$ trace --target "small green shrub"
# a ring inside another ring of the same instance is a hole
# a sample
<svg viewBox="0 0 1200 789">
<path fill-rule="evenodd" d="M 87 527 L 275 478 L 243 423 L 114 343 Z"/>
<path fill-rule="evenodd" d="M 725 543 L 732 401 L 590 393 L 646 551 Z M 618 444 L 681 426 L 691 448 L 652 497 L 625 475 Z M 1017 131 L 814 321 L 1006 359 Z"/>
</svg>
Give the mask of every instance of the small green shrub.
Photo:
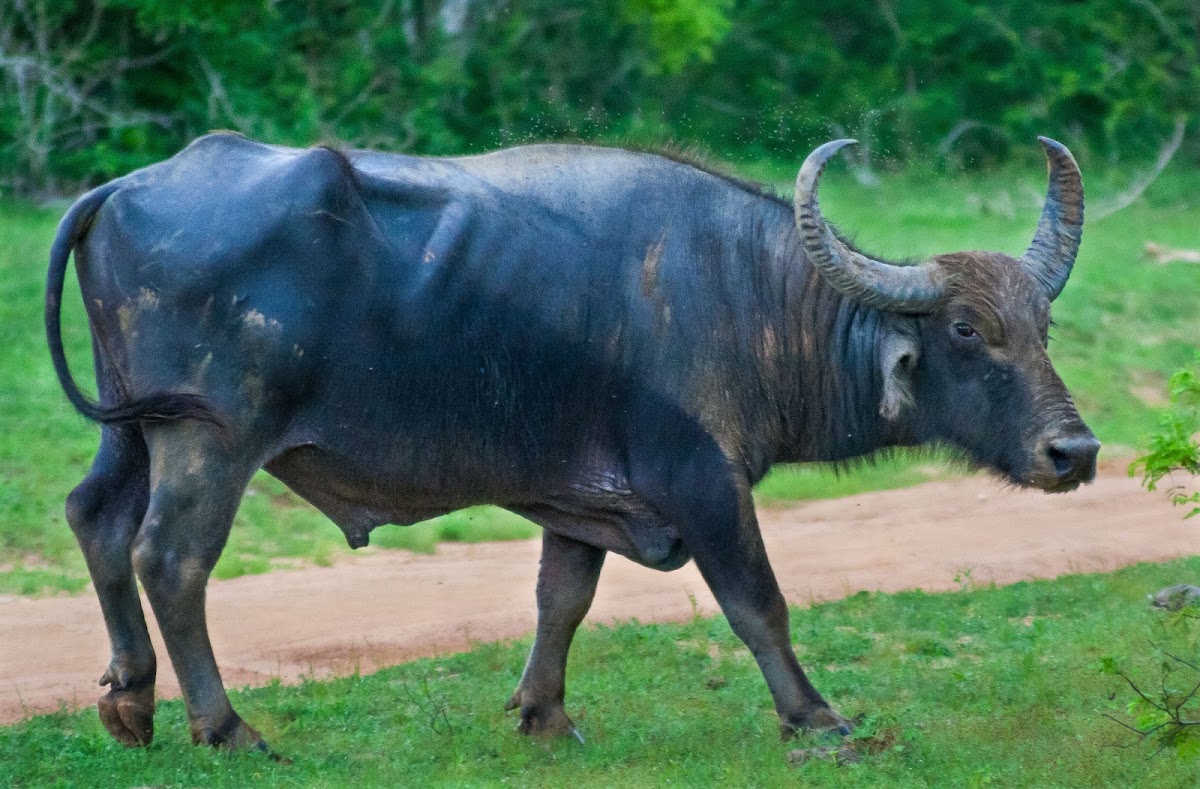
<svg viewBox="0 0 1200 789">
<path fill-rule="evenodd" d="M 1200 758 L 1200 660 L 1195 656 L 1200 655 L 1200 601 L 1189 597 L 1181 607 L 1169 606 L 1162 614 L 1162 619 L 1153 623 L 1147 646 L 1155 669 L 1135 675 L 1119 660 L 1106 656 L 1101 661 L 1101 671 L 1120 678 L 1127 687 L 1126 694 L 1116 702 L 1124 705 L 1124 713 L 1106 713 L 1106 717 L 1130 732 L 1134 738 L 1122 747 L 1148 743 L 1157 747 L 1156 753 L 1172 752 L 1182 759 Z"/>
<path fill-rule="evenodd" d="M 1200 491 L 1189 489 L 1186 483 L 1178 482 L 1177 472 L 1183 472 L 1193 477 L 1200 476 L 1200 446 L 1195 437 L 1200 428 L 1200 353 L 1195 362 L 1177 371 L 1171 376 L 1169 385 L 1171 410 L 1162 419 L 1159 431 L 1149 438 L 1149 452 L 1136 460 L 1130 467 L 1130 475 L 1142 472 L 1143 483 L 1148 490 L 1155 491 L 1165 478 L 1172 482 L 1167 492 L 1173 503 L 1179 506 L 1194 505 L 1184 517 L 1189 518 L 1200 513 Z"/>
</svg>

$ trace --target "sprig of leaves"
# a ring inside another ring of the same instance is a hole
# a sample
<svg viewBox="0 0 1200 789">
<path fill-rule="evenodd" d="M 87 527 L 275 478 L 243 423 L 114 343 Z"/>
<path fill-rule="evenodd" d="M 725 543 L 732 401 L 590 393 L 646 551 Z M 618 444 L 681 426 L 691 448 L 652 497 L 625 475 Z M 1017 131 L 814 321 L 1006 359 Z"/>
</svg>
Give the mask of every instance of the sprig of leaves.
<svg viewBox="0 0 1200 789">
<path fill-rule="evenodd" d="M 1135 677 L 1112 656 L 1102 658 L 1099 665 L 1101 672 L 1119 677 L 1134 694 L 1126 705 L 1124 717 L 1109 712 L 1102 715 L 1136 736 L 1133 740 L 1113 745 L 1124 748 L 1140 745 L 1148 740 L 1158 746 L 1153 756 L 1170 750 L 1182 759 L 1200 758 L 1200 662 L 1194 657 L 1200 637 L 1200 605 L 1192 604 L 1156 623 L 1157 639 L 1148 642 L 1158 668 L 1157 677 L 1150 681 Z"/>
<path fill-rule="evenodd" d="M 1144 486 L 1151 491 L 1157 490 L 1160 483 L 1178 472 L 1183 472 L 1192 477 L 1200 476 L 1200 446 L 1195 437 L 1200 427 L 1200 353 L 1194 363 L 1175 372 L 1171 377 L 1169 383 L 1170 411 L 1162 417 L 1159 431 L 1148 438 L 1149 451 L 1131 463 L 1130 475 L 1142 474 Z M 1173 504 L 1179 506 L 1194 505 L 1184 518 L 1189 518 L 1200 514 L 1200 491 L 1190 491 L 1184 483 L 1171 485 L 1166 491 Z"/>
</svg>

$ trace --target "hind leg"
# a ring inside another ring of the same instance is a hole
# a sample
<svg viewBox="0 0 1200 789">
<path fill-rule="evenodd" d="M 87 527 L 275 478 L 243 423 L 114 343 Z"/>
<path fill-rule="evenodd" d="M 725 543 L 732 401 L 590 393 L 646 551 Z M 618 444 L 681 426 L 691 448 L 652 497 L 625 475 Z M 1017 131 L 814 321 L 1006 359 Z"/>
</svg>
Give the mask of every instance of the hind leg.
<svg viewBox="0 0 1200 789">
<path fill-rule="evenodd" d="M 196 423 L 183 423 L 146 428 L 146 437 L 151 467 L 149 504 L 133 549 L 133 563 L 150 600 L 183 692 L 193 741 L 198 744 L 267 750 L 262 738 L 235 713 L 224 689 L 208 635 L 205 614 L 205 590 L 210 573 L 225 544 L 241 496 L 258 463 L 247 459 L 235 442 L 224 443 L 213 427 Z"/>
<path fill-rule="evenodd" d="M 66 517 L 84 554 L 104 618 L 112 649 L 111 663 L 99 683 L 111 688 L 98 704 L 101 721 L 112 736 L 126 746 L 149 745 L 153 735 L 154 691 L 156 660 L 141 607 L 131 561 L 132 545 L 148 503 L 148 467 L 145 447 L 140 434 L 135 427 L 104 427 L 101 444 L 87 477 L 67 496 Z"/>
</svg>

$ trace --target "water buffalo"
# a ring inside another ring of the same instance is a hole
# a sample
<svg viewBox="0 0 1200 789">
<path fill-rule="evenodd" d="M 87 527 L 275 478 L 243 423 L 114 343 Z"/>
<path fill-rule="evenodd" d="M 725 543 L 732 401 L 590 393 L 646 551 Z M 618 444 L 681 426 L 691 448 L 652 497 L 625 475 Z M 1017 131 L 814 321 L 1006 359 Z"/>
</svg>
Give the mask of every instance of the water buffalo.
<svg viewBox="0 0 1200 789">
<path fill-rule="evenodd" d="M 104 427 L 91 472 L 67 499 L 67 516 L 89 566 L 113 648 L 98 712 L 111 735 L 129 746 L 151 741 L 156 663 L 134 580 L 141 579 L 182 687 L 194 742 L 265 749 L 264 741 L 231 707 L 208 639 L 204 590 L 250 476 L 263 467 L 327 515 L 357 548 L 380 523 L 408 524 L 469 505 L 491 502 L 543 526 L 536 641 L 512 701 L 524 733 L 573 732 L 564 708 L 564 670 L 572 637 L 590 604 L 605 555 L 610 550 L 662 571 L 694 560 L 731 623 L 761 667 L 785 732 L 801 728 L 850 730 L 805 677 L 790 643 L 787 611 L 758 530 L 750 489 L 775 462 L 844 462 L 891 446 L 943 445 L 1016 485 L 1063 492 L 1093 478 L 1098 447 L 1045 353 L 1051 303 L 1068 279 L 1081 238 L 1083 201 L 1080 171 L 1064 145 L 1042 138 L 1049 159 L 1050 189 L 1033 242 L 1020 259 L 993 252 L 960 252 L 905 266 L 867 257 L 836 234 L 820 215 L 816 188 L 824 164 L 848 139 L 817 147 L 800 170 L 793 204 L 693 165 L 654 154 L 569 145 L 537 145 L 458 159 L 278 147 L 220 133 L 204 137 L 173 158 L 96 188 L 71 206 L 51 250 L 45 316 L 55 369 L 74 407 Z M 99 400 L 84 396 L 70 375 L 60 336 L 60 300 L 72 249 L 91 327 Z"/>
</svg>

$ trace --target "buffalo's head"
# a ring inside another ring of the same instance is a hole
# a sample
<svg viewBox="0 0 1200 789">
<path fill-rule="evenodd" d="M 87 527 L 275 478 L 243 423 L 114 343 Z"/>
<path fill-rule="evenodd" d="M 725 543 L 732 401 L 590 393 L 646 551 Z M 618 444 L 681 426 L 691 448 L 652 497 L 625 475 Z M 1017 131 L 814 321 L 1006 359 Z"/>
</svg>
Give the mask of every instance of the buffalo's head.
<svg viewBox="0 0 1200 789">
<path fill-rule="evenodd" d="M 845 245 L 821 218 L 816 191 L 825 162 L 852 140 L 841 140 L 818 147 L 806 160 L 798 176 L 794 210 L 805 255 L 829 283 L 847 297 L 888 314 L 880 334 L 879 355 L 883 378 L 882 415 L 915 441 L 946 444 L 1016 484 L 1055 492 L 1070 490 L 1094 477 L 1099 443 L 1082 420 L 1047 354 L 1050 306 L 1067 282 L 1079 247 L 1083 218 L 1083 186 L 1078 168 L 1068 148 L 1050 139 L 1039 138 L 1048 155 L 1050 184 L 1042 216 L 1031 245 L 1020 259 L 993 252 L 962 252 L 938 256 L 917 266 L 899 266 L 870 258 Z"/>
</svg>

